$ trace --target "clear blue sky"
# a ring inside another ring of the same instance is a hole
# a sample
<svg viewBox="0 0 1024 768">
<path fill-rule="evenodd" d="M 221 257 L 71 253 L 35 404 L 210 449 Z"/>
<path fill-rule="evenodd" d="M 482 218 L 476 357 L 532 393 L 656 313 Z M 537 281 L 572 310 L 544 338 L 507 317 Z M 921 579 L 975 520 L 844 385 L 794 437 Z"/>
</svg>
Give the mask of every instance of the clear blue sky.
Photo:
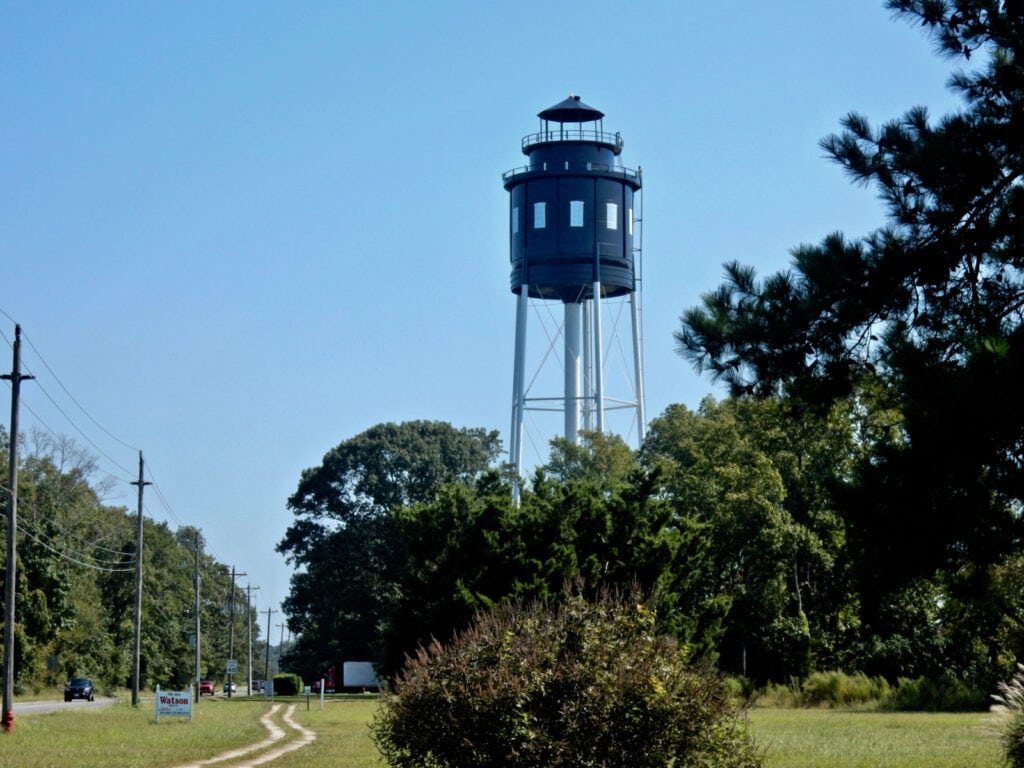
<svg viewBox="0 0 1024 768">
<path fill-rule="evenodd" d="M 317 465 L 327 449 L 377 423 L 421 418 L 501 430 L 506 446 L 510 415 L 514 300 L 509 288 L 507 201 L 500 174 L 523 163 L 519 139 L 537 128 L 536 113 L 573 93 L 606 113 L 604 127 L 625 137 L 624 164 L 644 169 L 644 332 L 648 416 L 653 418 L 674 402 L 693 407 L 714 388 L 674 352 L 678 315 L 721 281 L 722 263 L 736 258 L 766 273 L 787 265 L 789 249 L 837 230 L 860 236 L 883 221 L 874 192 L 851 185 L 816 145 L 853 109 L 880 123 L 919 103 L 942 115 L 956 103 L 944 86 L 951 69 L 918 28 L 892 19 L 879 0 L 588 2 L 19 2 L 0 0 L 0 329 L 10 343 L 15 320 L 24 328 L 24 368 L 39 378 L 23 385 L 22 428 L 42 425 L 95 450 L 118 484 L 109 502 L 134 507 L 133 474 L 140 448 L 160 493 L 146 491 L 148 516 L 201 528 L 214 555 L 248 574 L 259 610 L 276 609 L 287 593 L 290 570 L 274 549 L 291 520 L 285 504 L 304 468 Z"/>
</svg>

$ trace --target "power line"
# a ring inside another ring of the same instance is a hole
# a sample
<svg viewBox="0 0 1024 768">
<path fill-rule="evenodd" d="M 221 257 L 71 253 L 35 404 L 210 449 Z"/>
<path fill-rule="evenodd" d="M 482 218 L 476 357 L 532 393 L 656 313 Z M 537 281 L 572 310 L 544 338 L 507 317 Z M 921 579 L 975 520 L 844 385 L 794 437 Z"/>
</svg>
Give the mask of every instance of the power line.
<svg viewBox="0 0 1024 768">
<path fill-rule="evenodd" d="M 68 422 L 75 430 L 81 436 L 101 455 L 121 470 L 130 475 L 131 471 L 122 465 L 116 460 L 111 457 L 90 437 L 85 433 L 57 402 L 50 394 L 45 387 L 39 384 L 39 389 L 57 410 Z M 32 370 L 26 366 L 26 370 Z"/>
<path fill-rule="evenodd" d="M 124 568 L 110 568 L 95 565 L 81 561 L 62 552 L 51 546 L 37 537 L 30 531 L 20 524 L 18 524 L 18 529 L 38 544 L 64 560 L 89 569 L 98 571 L 111 573 L 120 572 L 131 572 L 135 569 L 133 563 Z"/>
<path fill-rule="evenodd" d="M 26 403 L 21 404 L 34 416 L 36 420 L 44 429 L 48 433 L 54 437 L 59 437 L 61 433 L 53 429 L 31 406 Z M 103 469 L 99 468 L 97 470 L 109 478 L 126 484 L 130 482 L 127 478 L 115 475 Z M 101 454 L 119 468 L 126 472 L 129 471 L 105 454 Z M 86 437 L 86 440 L 95 447 L 95 443 Z"/>
<path fill-rule="evenodd" d="M 123 482 L 130 482 L 124 475 L 131 476 L 133 472 L 108 453 L 85 431 L 42 383 L 37 375 L 37 384 L 41 392 L 81 438 L 85 440 L 97 453 L 124 474 L 119 476 L 105 470 L 99 469 L 110 478 Z M 132 448 L 130 444 L 120 438 L 102 425 L 73 394 L 26 333 L 25 339 L 42 365 L 67 397 L 90 422 L 103 433 L 116 442 L 125 447 Z M 26 408 L 51 435 L 58 436 L 59 432 L 51 427 L 36 411 L 26 404 Z M 31 367 L 26 363 L 25 368 L 31 373 Z M 9 314 L 0 309 L 3 314 L 9 318 Z"/>
<path fill-rule="evenodd" d="M 162 491 L 160 486 L 154 474 L 150 463 L 148 466 L 149 474 L 153 482 L 152 485 L 157 497 L 168 514 L 180 527 L 184 527 L 185 523 L 178 517 L 170 505 Z"/>
<path fill-rule="evenodd" d="M 72 394 L 63 383 L 39 351 L 32 342 L 30 337 L 26 336 L 26 340 L 32 349 L 60 387 L 71 400 L 94 425 L 100 429 L 103 433 L 123 446 L 134 451 L 139 451 L 137 447 L 131 445 L 115 435 L 108 430 L 94 418 L 91 414 Z"/>
<path fill-rule="evenodd" d="M 134 552 L 115 550 L 93 543 L 88 542 L 62 525 L 54 518 L 41 511 L 34 503 L 26 503 L 28 511 L 32 513 L 33 518 L 37 517 L 57 528 L 60 534 L 76 539 L 87 547 L 98 549 L 122 559 L 129 558 L 134 560 Z M 97 562 L 104 563 L 112 563 L 120 561 L 99 558 L 80 550 L 73 550 L 74 554 L 80 557 L 87 557 Z M 24 518 L 19 518 L 18 527 L 38 542 L 42 543 L 34 534 L 22 525 Z M 36 526 L 34 533 L 52 541 L 54 536 L 42 533 Z M 10 489 L 0 484 L 0 490 L 10 494 Z"/>
<path fill-rule="evenodd" d="M 57 548 L 58 540 L 53 536 L 45 533 L 38 528 L 19 522 L 18 528 L 35 541 L 55 553 L 59 554 L 69 560 L 81 564 L 85 564 L 84 557 L 92 560 L 92 564 L 100 568 L 111 567 L 117 569 L 127 562 L 134 563 L 135 554 L 131 553 L 117 559 L 98 558 L 82 550 L 72 549 L 66 545 L 61 549 Z"/>
<path fill-rule="evenodd" d="M 185 527 L 186 523 L 177 514 L 159 484 L 144 481 L 141 470 L 141 451 L 102 425 L 64 383 L 32 340 L 26 338 L 31 349 L 47 373 L 56 383 L 63 395 L 82 413 L 95 429 L 121 446 L 140 452 L 140 472 L 138 481 L 129 480 L 133 472 L 111 455 L 70 415 L 69 410 L 44 385 L 39 385 L 40 390 L 54 408 L 83 440 L 106 462 L 122 474 L 116 474 L 105 469 L 99 461 L 91 469 L 117 483 L 128 483 L 139 486 L 139 528 L 144 508 L 141 491 L 143 485 L 153 485 L 158 501 L 168 517 L 180 527 Z M 77 544 L 74 548 L 68 546 L 68 541 L 61 542 L 62 546 L 56 546 L 57 540 L 38 529 L 22 526 L 18 529 L 38 544 L 68 562 L 96 570 L 122 573 L 126 568 L 104 566 L 112 561 L 97 557 L 86 550 L 91 547 L 122 557 L 130 557 L 126 553 L 91 544 L 62 526 L 50 515 L 29 504 L 29 509 L 40 518 L 75 540 Z M 57 439 L 61 436 L 38 412 L 26 404 L 25 406 L 45 432 Z M 138 682 L 138 650 L 136 647 L 133 684 Z M 209 546 L 207 541 L 206 553 L 215 560 L 223 561 Z M 12 342 L 0 328 L 0 337 L 11 347 Z M 142 556 L 132 557 L 138 572 Z M 0 307 L 0 314 L 13 322 L 13 318 Z M 135 700 L 133 689 L 133 705 Z"/>
<path fill-rule="evenodd" d="M 138 451 L 136 447 L 114 434 L 100 423 L 73 394 L 60 378 L 34 343 L 26 336 L 29 345 L 46 370 L 64 393 L 85 416 L 96 427 L 104 434 L 122 446 Z M 49 401 L 83 439 L 101 456 L 126 475 L 131 476 L 132 471 L 111 456 L 94 440 L 86 433 L 57 401 L 44 386 L 40 385 L 40 389 Z M 162 506 L 172 520 L 180 527 L 186 526 L 185 522 L 177 515 L 160 487 L 156 485 L 154 477 L 154 488 Z M 26 407 L 43 427 L 53 436 L 60 435 L 34 410 L 26 404 Z M 133 483 L 125 476 L 119 476 L 100 469 L 108 478 L 125 483 Z M 153 476 L 151 468 L 149 476 Z"/>
<path fill-rule="evenodd" d="M 117 558 L 101 558 L 88 553 L 86 550 L 78 549 L 72 550 L 65 542 L 64 550 L 72 552 L 77 558 L 89 558 L 97 563 L 106 564 L 119 565 L 128 560 L 134 562 L 135 552 L 116 552 L 108 549 L 108 553 L 117 555 Z M 29 527 L 36 536 L 43 538 L 51 542 L 55 542 L 59 539 L 53 534 L 43 532 L 37 525 L 28 526 L 28 524 L 23 525 L 19 522 L 19 528 L 25 532 L 30 533 Z"/>
</svg>

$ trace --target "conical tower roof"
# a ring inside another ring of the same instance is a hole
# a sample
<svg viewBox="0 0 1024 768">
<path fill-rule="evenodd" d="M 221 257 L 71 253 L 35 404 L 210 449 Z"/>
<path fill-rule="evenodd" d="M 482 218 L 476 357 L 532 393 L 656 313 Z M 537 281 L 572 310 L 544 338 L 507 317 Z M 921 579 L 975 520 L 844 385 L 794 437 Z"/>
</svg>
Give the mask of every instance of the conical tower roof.
<svg viewBox="0 0 1024 768">
<path fill-rule="evenodd" d="M 580 97 L 571 94 L 568 98 L 557 104 L 539 113 L 538 117 L 544 120 L 553 121 L 561 123 L 579 123 L 595 121 L 603 118 L 605 113 L 581 102 Z"/>
</svg>

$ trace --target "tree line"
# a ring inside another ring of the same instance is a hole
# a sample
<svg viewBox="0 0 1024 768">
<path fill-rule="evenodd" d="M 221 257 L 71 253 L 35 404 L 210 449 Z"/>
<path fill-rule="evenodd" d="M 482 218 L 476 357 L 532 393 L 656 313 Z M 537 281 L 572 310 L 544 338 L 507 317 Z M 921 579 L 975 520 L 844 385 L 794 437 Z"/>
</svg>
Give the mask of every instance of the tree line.
<svg viewBox="0 0 1024 768">
<path fill-rule="evenodd" d="M 15 690 L 19 694 L 62 685 L 69 677 L 90 676 L 101 691 L 131 685 L 134 631 L 137 512 L 103 502 L 113 483 L 101 473 L 95 458 L 68 438 L 35 431 L 22 435 L 19 449 L 15 645 Z M 194 577 L 197 556 L 200 581 L 200 676 L 221 680 L 228 657 L 232 592 L 229 568 L 210 555 L 200 530 L 186 525 L 173 530 L 144 516 L 140 687 L 187 686 L 195 677 L 195 602 Z M 243 590 L 234 589 L 235 655 L 245 659 L 247 622 L 251 617 L 254 638 L 258 637 L 258 620 Z M 9 434 L 0 426 L 0 464 L 8 466 Z M 1 579 L 6 577 L 5 553 L 0 552 Z M 6 515 L 1 526 L 6 533 Z"/>
<path fill-rule="evenodd" d="M 678 638 L 695 658 L 711 659 L 723 670 L 762 683 L 803 678 L 814 670 L 839 669 L 896 679 L 959 677 L 983 694 L 1008 675 L 1024 649 L 1024 563 L 1015 555 L 992 567 L 985 589 L 964 593 L 960 569 L 940 569 L 879 588 L 862 574 L 861 542 L 852 535 L 837 500 L 862 463 L 871 461 L 876 436 L 900 428 L 899 414 L 870 405 L 865 392 L 860 399 L 836 405 L 826 414 L 802 413 L 794 421 L 793 404 L 781 398 L 707 398 L 696 411 L 676 404 L 653 421 L 642 450 L 633 451 L 615 436 L 586 432 L 580 445 L 556 438 L 547 464 L 537 469 L 515 505 L 509 476 L 497 462 L 496 434 L 425 421 L 379 425 L 335 447 L 318 467 L 306 471 L 289 503 L 296 518 L 278 547 L 297 567 L 284 609 L 297 641 L 284 663 L 310 680 L 344 660 L 374 660 L 390 675 L 419 647 L 448 638 L 505 600 L 560 602 L 571 582 L 594 594 L 605 588 L 640 588 L 653 596 L 661 631 Z"/>
</svg>

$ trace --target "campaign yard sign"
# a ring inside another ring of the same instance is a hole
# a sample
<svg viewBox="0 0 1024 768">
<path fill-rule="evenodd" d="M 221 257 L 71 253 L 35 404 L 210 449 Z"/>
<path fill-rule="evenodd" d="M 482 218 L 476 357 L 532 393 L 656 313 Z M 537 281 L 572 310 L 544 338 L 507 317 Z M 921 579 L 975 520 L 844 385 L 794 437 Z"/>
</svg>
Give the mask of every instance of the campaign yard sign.
<svg viewBox="0 0 1024 768">
<path fill-rule="evenodd" d="M 192 708 L 193 698 L 191 689 L 183 691 L 162 691 L 158 684 L 155 689 L 156 713 L 156 722 L 159 723 L 161 716 L 174 716 L 187 717 L 192 721 Z"/>
</svg>

